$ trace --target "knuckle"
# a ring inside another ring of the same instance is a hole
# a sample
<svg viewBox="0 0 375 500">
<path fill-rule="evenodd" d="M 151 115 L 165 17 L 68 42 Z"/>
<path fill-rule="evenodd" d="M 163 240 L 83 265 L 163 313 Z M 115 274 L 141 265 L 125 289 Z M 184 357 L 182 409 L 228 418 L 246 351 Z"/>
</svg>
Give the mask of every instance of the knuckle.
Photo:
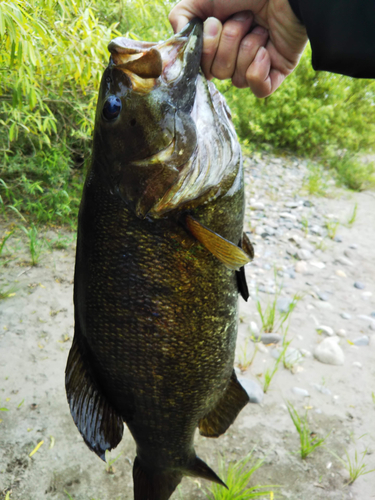
<svg viewBox="0 0 375 500">
<path fill-rule="evenodd" d="M 240 27 L 235 25 L 236 24 L 231 24 L 227 25 L 224 25 L 224 27 L 222 33 L 222 38 L 225 42 L 229 42 L 230 43 L 235 41 L 241 36 L 242 32 Z"/>
</svg>

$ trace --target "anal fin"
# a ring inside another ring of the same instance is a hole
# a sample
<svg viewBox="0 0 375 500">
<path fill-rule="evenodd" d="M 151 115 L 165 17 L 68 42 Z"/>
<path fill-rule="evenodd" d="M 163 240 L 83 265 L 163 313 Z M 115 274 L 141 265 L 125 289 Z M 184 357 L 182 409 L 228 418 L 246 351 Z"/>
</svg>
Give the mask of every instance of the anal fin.
<svg viewBox="0 0 375 500">
<path fill-rule="evenodd" d="M 245 390 L 238 381 L 235 372 L 233 371 L 229 384 L 222 397 L 211 411 L 199 421 L 198 427 L 201 435 L 208 437 L 217 437 L 224 433 L 234 421 L 241 410 L 249 401 L 249 396 Z"/>
<path fill-rule="evenodd" d="M 69 355 L 65 375 L 65 381 L 67 397 L 73 419 L 85 442 L 92 451 L 105 461 L 105 451 L 114 448 L 121 441 L 123 433 L 123 420 L 97 388 L 86 368 L 75 336 Z"/>
<path fill-rule="evenodd" d="M 189 215 L 186 218 L 186 226 L 191 233 L 203 246 L 217 258 L 228 268 L 234 270 L 238 270 L 247 263 L 251 261 L 251 257 L 237 245 L 229 241 L 203 225 L 198 221 Z"/>
</svg>

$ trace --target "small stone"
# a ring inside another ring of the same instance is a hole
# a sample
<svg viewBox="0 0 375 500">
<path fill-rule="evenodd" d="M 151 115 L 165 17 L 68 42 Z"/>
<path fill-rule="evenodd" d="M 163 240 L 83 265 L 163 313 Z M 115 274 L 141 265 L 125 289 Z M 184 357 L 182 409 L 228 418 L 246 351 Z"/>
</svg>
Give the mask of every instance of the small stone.
<svg viewBox="0 0 375 500">
<path fill-rule="evenodd" d="M 328 294 L 324 292 L 319 292 L 318 290 L 317 294 L 320 300 L 326 302 L 330 299 L 329 298 Z"/>
<path fill-rule="evenodd" d="M 362 369 L 363 366 L 362 363 L 361 363 L 357 361 L 355 362 L 353 362 L 353 366 L 358 368 Z"/>
<path fill-rule="evenodd" d="M 323 234 L 323 230 L 320 226 L 316 225 L 312 225 L 314 226 L 311 226 L 310 231 L 314 234 L 318 235 L 322 235 Z"/>
<path fill-rule="evenodd" d="M 250 204 L 250 208 L 253 210 L 264 210 L 265 206 L 263 203 L 259 202 L 254 202 Z"/>
<path fill-rule="evenodd" d="M 358 244 L 354 243 L 352 244 L 351 245 L 350 243 L 349 248 L 356 250 L 358 248 Z"/>
<path fill-rule="evenodd" d="M 331 337 L 334 336 L 334 332 L 333 328 L 332 328 L 328 326 L 323 325 L 319 325 L 316 329 L 317 332 L 321 334 L 324 334 Z"/>
<path fill-rule="evenodd" d="M 362 314 L 357 316 L 358 318 L 366 321 L 370 321 L 370 322 L 374 321 L 373 317 L 366 315 L 365 315 Z"/>
<path fill-rule="evenodd" d="M 257 345 L 257 347 L 259 351 L 260 352 L 266 354 L 270 353 L 269 352 L 266 346 L 261 342 L 260 341 Z"/>
<path fill-rule="evenodd" d="M 264 232 L 264 227 L 262 226 L 256 226 L 255 231 L 256 235 L 260 235 L 259 236 L 263 234 Z"/>
<path fill-rule="evenodd" d="M 302 357 L 311 358 L 312 356 L 312 355 L 311 351 L 310 351 L 306 349 L 300 348 L 300 353 L 304 356 Z"/>
<path fill-rule="evenodd" d="M 280 342 L 281 342 L 282 338 L 281 335 L 277 334 L 269 333 L 271 334 L 262 334 L 261 339 L 262 342 L 267 345 L 270 344 L 276 344 Z"/>
<path fill-rule="evenodd" d="M 362 294 L 362 298 L 365 300 L 367 300 L 372 296 L 372 292 L 368 291 L 367 292 L 363 292 Z"/>
<path fill-rule="evenodd" d="M 279 297 L 281 298 L 277 299 L 276 306 L 279 312 L 283 313 L 287 313 L 288 312 L 293 301 L 294 300 L 288 297 Z"/>
<path fill-rule="evenodd" d="M 293 201 L 289 201 L 284 204 L 285 207 L 293 209 L 298 207 L 300 204 L 299 202 Z"/>
<path fill-rule="evenodd" d="M 354 287 L 358 289 L 363 289 L 365 288 L 365 284 L 361 282 L 356 282 L 358 281 L 354 282 Z"/>
<path fill-rule="evenodd" d="M 347 266 L 351 266 L 353 265 L 352 261 L 348 258 L 344 256 L 338 256 L 335 261 L 340 264 Z"/>
<path fill-rule="evenodd" d="M 332 392 L 326 387 L 323 385 L 317 384 L 313 383 L 315 384 L 312 384 L 314 388 L 323 394 L 327 395 L 332 396 Z"/>
<path fill-rule="evenodd" d="M 351 319 L 351 315 L 347 313 L 343 312 L 344 313 L 340 313 L 340 315 L 343 319 L 347 320 Z"/>
<path fill-rule="evenodd" d="M 366 335 L 365 335 L 353 340 L 353 344 L 357 346 L 365 346 L 369 345 L 370 340 L 368 336 Z"/>
<path fill-rule="evenodd" d="M 264 393 L 261 387 L 260 387 L 258 383 L 252 380 L 240 377 L 238 380 L 247 393 L 248 394 L 250 403 L 260 404 L 262 401 L 264 397 Z"/>
<path fill-rule="evenodd" d="M 298 261 L 295 266 L 295 271 L 298 273 L 302 274 L 306 274 L 308 270 L 308 265 L 305 261 L 301 260 L 302 261 Z"/>
<path fill-rule="evenodd" d="M 375 322 L 371 322 L 369 325 L 369 329 L 373 331 L 375 331 Z"/>
<path fill-rule="evenodd" d="M 335 274 L 340 277 L 346 278 L 347 276 L 345 272 L 339 269 L 335 271 Z"/>
<path fill-rule="evenodd" d="M 315 205 L 309 200 L 305 200 L 303 203 L 304 206 L 307 207 L 311 207 Z"/>
<path fill-rule="evenodd" d="M 340 243 L 343 241 L 342 237 L 337 235 L 337 236 L 334 237 L 334 241 Z"/>
<path fill-rule="evenodd" d="M 307 390 L 296 387 L 293 387 L 292 390 L 293 393 L 299 396 L 304 397 L 308 397 L 310 396 L 308 391 Z"/>
<path fill-rule="evenodd" d="M 307 260 L 311 259 L 313 255 L 312 254 L 309 250 L 303 249 L 298 249 L 296 253 L 297 258 L 301 260 Z"/>
<path fill-rule="evenodd" d="M 249 325 L 249 329 L 251 334 L 257 336 L 255 335 L 259 335 L 260 331 L 258 325 L 253 321 L 251 321 Z"/>
<path fill-rule="evenodd" d="M 373 311 L 372 313 L 371 311 L 371 316 L 375 318 L 375 311 Z"/>
<path fill-rule="evenodd" d="M 314 303 L 317 308 L 324 310 L 334 310 L 334 309 L 333 305 L 329 302 L 319 301 L 317 301 Z"/>
<path fill-rule="evenodd" d="M 297 217 L 294 215 L 288 212 L 281 212 L 279 215 L 280 217 L 294 222 L 295 221 L 297 220 Z"/>
<path fill-rule="evenodd" d="M 310 264 L 315 267 L 319 269 L 323 269 L 327 266 L 322 262 L 318 261 L 311 261 Z"/>
<path fill-rule="evenodd" d="M 272 227 L 265 225 L 267 226 L 263 226 L 263 232 L 261 234 L 262 238 L 266 238 L 275 234 L 275 229 L 272 228 Z"/>
<path fill-rule="evenodd" d="M 303 357 L 300 351 L 299 350 L 289 346 L 286 350 L 284 360 L 286 364 L 286 365 L 290 365 L 292 366 L 302 361 Z"/>
<path fill-rule="evenodd" d="M 314 353 L 315 358 L 319 361 L 326 364 L 335 365 L 343 365 L 345 358 L 344 353 L 339 345 L 338 346 L 339 338 L 335 336 L 333 337 L 329 337 L 325 339 L 315 348 Z"/>
<path fill-rule="evenodd" d="M 336 333 L 337 333 L 338 336 L 342 338 L 346 338 L 346 335 L 347 333 L 345 329 L 338 329 Z"/>
</svg>

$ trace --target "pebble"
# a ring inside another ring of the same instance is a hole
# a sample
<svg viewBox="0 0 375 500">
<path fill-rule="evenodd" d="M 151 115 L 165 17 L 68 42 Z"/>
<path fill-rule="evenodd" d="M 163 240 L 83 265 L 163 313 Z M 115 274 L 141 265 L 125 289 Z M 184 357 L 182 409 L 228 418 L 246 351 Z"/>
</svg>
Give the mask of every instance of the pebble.
<svg viewBox="0 0 375 500">
<path fill-rule="evenodd" d="M 311 259 L 313 256 L 311 251 L 304 249 L 298 249 L 296 253 L 296 255 L 299 260 L 303 260 L 303 261 Z"/>
<path fill-rule="evenodd" d="M 251 334 L 254 335 L 259 335 L 260 331 L 258 325 L 253 321 L 251 321 L 249 325 L 249 329 Z"/>
<path fill-rule="evenodd" d="M 371 311 L 371 316 L 375 318 L 375 311 L 373 311 L 372 313 Z"/>
<path fill-rule="evenodd" d="M 357 346 L 365 346 L 369 345 L 370 340 L 368 336 L 366 335 L 365 335 L 353 340 L 353 344 Z"/>
<path fill-rule="evenodd" d="M 320 300 L 323 301 L 327 302 L 329 299 L 329 298 L 328 294 L 324 292 L 319 292 L 318 290 L 317 294 Z"/>
<path fill-rule="evenodd" d="M 336 257 L 335 261 L 340 264 L 347 266 L 351 266 L 353 265 L 352 261 L 348 258 L 344 256 L 338 256 L 340 257 Z"/>
<path fill-rule="evenodd" d="M 285 207 L 290 208 L 298 208 L 296 207 L 300 206 L 300 203 L 295 201 L 289 201 L 284 204 Z"/>
<path fill-rule="evenodd" d="M 303 203 L 304 206 L 307 207 L 312 207 L 315 205 L 309 200 L 305 200 Z"/>
<path fill-rule="evenodd" d="M 335 274 L 340 277 L 346 278 L 347 276 L 345 272 L 339 269 L 335 271 Z"/>
<path fill-rule="evenodd" d="M 323 394 L 327 395 L 332 396 L 332 392 L 326 387 L 323 385 L 317 384 L 315 383 L 311 385 L 317 390 Z"/>
<path fill-rule="evenodd" d="M 337 333 L 338 336 L 342 338 L 346 338 L 346 330 L 344 329 L 338 329 L 336 333 Z"/>
<path fill-rule="evenodd" d="M 252 380 L 240 377 L 238 380 L 247 393 L 248 394 L 250 403 L 260 404 L 263 400 L 264 396 L 264 393 L 262 389 L 257 382 L 256 382 Z"/>
<path fill-rule="evenodd" d="M 302 274 L 306 274 L 308 270 L 308 265 L 305 261 L 301 260 L 302 261 L 298 261 L 295 266 L 295 271 L 298 273 Z"/>
<path fill-rule="evenodd" d="M 294 222 L 295 221 L 297 220 L 297 217 L 294 215 L 288 212 L 281 212 L 279 215 L 280 217 Z"/>
<path fill-rule="evenodd" d="M 369 325 L 369 329 L 373 331 L 375 331 L 375 322 L 371 322 Z"/>
<path fill-rule="evenodd" d="M 322 235 L 323 233 L 323 228 L 317 225 L 312 225 L 310 229 L 310 231 L 314 234 L 318 235 Z"/>
<path fill-rule="evenodd" d="M 318 333 L 322 333 L 328 336 L 334 336 L 334 332 L 333 328 L 332 328 L 328 326 L 323 325 L 319 325 L 316 329 Z"/>
<path fill-rule="evenodd" d="M 283 313 L 287 313 L 289 310 L 291 304 L 292 304 L 293 301 L 294 300 L 288 297 L 281 297 L 277 299 L 276 306 L 279 312 Z"/>
<path fill-rule="evenodd" d="M 278 334 L 274 333 L 269 333 L 271 334 L 264 334 L 261 336 L 261 340 L 264 344 L 268 345 L 269 344 L 276 344 L 282 341 L 282 336 Z"/>
<path fill-rule="evenodd" d="M 357 361 L 355 362 L 353 362 L 353 366 L 362 369 L 363 366 L 362 363 L 361 363 Z"/>
<path fill-rule="evenodd" d="M 356 282 L 358 281 L 354 282 L 354 287 L 358 289 L 363 289 L 365 288 L 365 284 L 361 282 Z"/>
<path fill-rule="evenodd" d="M 341 243 L 343 240 L 341 236 L 335 236 L 334 239 L 335 242 Z"/>
<path fill-rule="evenodd" d="M 333 310 L 334 308 L 332 304 L 328 302 L 321 301 L 317 301 L 316 303 L 315 301 L 315 306 L 320 309 L 325 310 Z"/>
<path fill-rule="evenodd" d="M 292 392 L 297 395 L 303 397 L 309 397 L 310 395 L 308 391 L 304 389 L 296 387 L 292 387 Z"/>
<path fill-rule="evenodd" d="M 300 362 L 303 360 L 303 356 L 299 350 L 289 346 L 286 350 L 284 359 L 286 364 L 294 366 L 293 365 Z"/>
<path fill-rule="evenodd" d="M 323 269 L 327 266 L 322 262 L 318 261 L 311 261 L 310 264 L 315 267 L 319 269 Z"/>
<path fill-rule="evenodd" d="M 265 205 L 263 203 L 259 202 L 254 202 L 250 204 L 250 208 L 253 210 L 263 210 L 265 209 Z"/>
<path fill-rule="evenodd" d="M 345 359 L 344 352 L 338 344 L 340 337 L 334 336 L 325 339 L 315 348 L 314 353 L 314 357 L 319 361 L 326 364 L 335 365 L 343 365 Z"/>
<path fill-rule="evenodd" d="M 311 351 L 310 351 L 306 349 L 300 348 L 300 352 L 303 356 L 304 357 L 311 358 L 312 356 L 312 355 Z"/>
<path fill-rule="evenodd" d="M 351 315 L 347 313 L 343 312 L 339 314 L 341 315 L 340 316 L 344 319 L 347 320 L 351 319 Z"/>
</svg>

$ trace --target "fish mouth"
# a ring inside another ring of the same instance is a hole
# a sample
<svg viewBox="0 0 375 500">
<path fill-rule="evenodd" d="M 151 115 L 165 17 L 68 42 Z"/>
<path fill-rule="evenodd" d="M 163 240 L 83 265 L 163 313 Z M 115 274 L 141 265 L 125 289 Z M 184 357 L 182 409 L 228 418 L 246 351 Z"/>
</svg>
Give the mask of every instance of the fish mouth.
<svg viewBox="0 0 375 500">
<path fill-rule="evenodd" d="M 136 41 L 121 37 L 116 38 L 108 44 L 108 49 L 111 54 L 110 64 L 123 71 L 130 78 L 132 85 L 132 90 L 141 93 L 147 93 L 159 86 L 164 85 L 170 86 L 172 101 L 178 87 L 184 87 L 186 94 L 186 87 L 195 87 L 195 80 L 199 71 L 203 39 L 203 22 L 198 17 L 188 23 L 183 29 L 165 42 L 160 43 Z M 175 103 L 179 110 L 184 108 L 188 99 L 183 98 L 181 103 Z M 183 95 L 181 90 L 179 94 Z"/>
</svg>

